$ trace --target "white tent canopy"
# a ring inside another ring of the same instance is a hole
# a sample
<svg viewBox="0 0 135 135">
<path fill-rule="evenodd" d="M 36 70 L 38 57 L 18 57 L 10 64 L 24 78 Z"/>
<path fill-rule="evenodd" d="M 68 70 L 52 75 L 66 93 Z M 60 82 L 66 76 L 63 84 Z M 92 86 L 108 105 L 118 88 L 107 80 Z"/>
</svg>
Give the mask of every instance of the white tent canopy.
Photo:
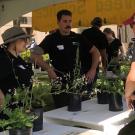
<svg viewBox="0 0 135 135">
<path fill-rule="evenodd" d="M 71 0 L 0 0 L 0 27 L 12 20 L 15 19 L 20 16 L 27 13 L 32 11 L 33 10 L 43 7 L 49 6 L 51 5 L 60 3 L 64 2 L 73 1 Z"/>
</svg>

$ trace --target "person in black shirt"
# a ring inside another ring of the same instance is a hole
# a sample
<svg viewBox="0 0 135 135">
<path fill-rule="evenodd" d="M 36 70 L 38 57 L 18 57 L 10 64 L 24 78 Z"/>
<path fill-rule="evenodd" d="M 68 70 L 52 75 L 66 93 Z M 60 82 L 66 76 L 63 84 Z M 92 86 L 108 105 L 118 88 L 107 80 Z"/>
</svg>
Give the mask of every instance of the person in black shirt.
<svg viewBox="0 0 135 135">
<path fill-rule="evenodd" d="M 115 38 L 115 35 L 113 31 L 109 28 L 105 28 L 104 31 L 103 31 L 107 38 L 109 45 L 107 47 L 107 54 L 108 58 L 108 62 L 109 64 L 111 60 L 115 57 L 119 58 L 118 57 L 119 53 L 119 49 L 123 57 L 124 55 L 124 53 L 121 41 L 119 39 Z"/>
<path fill-rule="evenodd" d="M 21 28 L 17 27 L 12 27 L 4 32 L 2 35 L 3 40 L 4 42 L 0 47 L 0 103 L 2 106 L 3 100 L 5 95 L 10 94 L 14 94 L 14 90 L 19 87 L 20 88 L 27 87 L 31 87 L 32 84 L 31 77 L 33 74 L 33 72 L 31 66 L 22 59 L 19 55 L 21 52 L 25 51 L 27 43 L 27 39 L 30 38 L 30 35 L 27 35 Z"/>
<path fill-rule="evenodd" d="M 107 61 L 106 48 L 108 45 L 108 43 L 106 37 L 102 31 L 101 32 L 100 28 L 102 25 L 102 19 L 98 17 L 95 17 L 92 21 L 91 23 L 92 27 L 87 29 L 82 32 L 82 35 L 86 37 L 90 42 L 94 44 L 99 51 L 100 52 L 102 63 L 104 73 L 105 72 L 107 68 Z M 86 73 L 89 69 L 91 67 L 91 63 L 88 62 L 91 61 L 91 54 L 86 53 L 87 61 L 84 57 L 82 69 L 82 73 Z M 99 69 L 99 67 L 97 67 L 97 72 L 93 82 L 89 82 L 88 85 L 87 89 L 88 93 L 91 93 L 93 88 L 93 84 L 96 80 L 98 75 Z"/>
<path fill-rule="evenodd" d="M 72 80 L 72 73 L 74 69 L 76 62 L 76 52 L 78 47 L 80 51 L 80 59 L 84 58 L 85 55 L 83 54 L 86 52 L 91 54 L 92 56 L 92 61 L 88 61 L 90 62 L 92 66 L 91 67 L 85 75 L 87 80 L 90 81 L 95 77 L 96 69 L 97 66 L 99 61 L 99 53 L 97 49 L 84 37 L 71 31 L 72 23 L 72 14 L 70 11 L 66 10 L 62 10 L 57 13 L 57 22 L 59 27 L 58 30 L 50 35 L 47 36 L 40 44 L 38 48 L 40 47 L 41 48 L 40 55 L 39 54 L 39 50 L 38 53 L 36 48 L 33 48 L 32 53 L 32 57 L 34 61 L 36 61 L 37 64 L 48 72 L 48 77 L 49 75 L 50 79 L 57 79 L 57 77 L 62 77 L 62 81 L 65 86 L 66 83 L 64 77 L 65 74 L 70 73 L 70 80 Z M 59 95 L 55 95 L 53 96 L 54 98 L 56 108 L 58 108 L 67 105 L 67 101 L 68 103 L 66 96 L 63 95 L 65 94 L 61 94 Z M 43 61 L 42 54 L 44 53 L 48 53 L 50 57 L 52 66 L 51 68 L 47 63 Z"/>
<path fill-rule="evenodd" d="M 106 71 L 107 65 L 107 61 L 106 48 L 108 45 L 108 43 L 106 37 L 102 31 L 101 32 L 100 28 L 102 25 L 102 19 L 99 17 L 95 17 L 92 21 L 91 23 L 92 27 L 87 29 L 82 32 L 82 36 L 83 34 L 90 42 L 94 44 L 99 51 L 100 53 L 102 62 L 103 70 Z M 86 68 L 87 70 L 90 66 L 88 62 L 87 61 L 85 69 Z"/>
</svg>

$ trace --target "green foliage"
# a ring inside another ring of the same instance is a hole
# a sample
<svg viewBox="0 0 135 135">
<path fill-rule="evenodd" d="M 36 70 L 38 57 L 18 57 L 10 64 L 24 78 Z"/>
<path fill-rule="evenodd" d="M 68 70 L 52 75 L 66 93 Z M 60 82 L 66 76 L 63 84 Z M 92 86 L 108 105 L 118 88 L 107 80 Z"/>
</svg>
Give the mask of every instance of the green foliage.
<svg viewBox="0 0 135 135">
<path fill-rule="evenodd" d="M 124 91 L 124 83 L 119 77 L 117 78 L 113 79 L 115 80 L 111 79 L 113 80 L 108 80 L 110 86 L 108 90 L 107 91 L 107 92 L 112 93 L 120 93 L 118 94 L 123 95 Z"/>
<path fill-rule="evenodd" d="M 84 84 L 85 86 L 87 82 L 85 80 L 85 76 L 82 76 L 80 72 L 81 64 L 79 58 L 79 48 L 77 49 L 76 58 L 76 64 L 74 70 L 73 79 L 73 83 L 72 81 L 71 86 L 66 87 L 69 88 L 66 90 L 70 90 L 68 91 L 75 93 L 76 94 L 80 94 L 81 93 L 84 86 Z"/>
<path fill-rule="evenodd" d="M 117 77 L 113 79 L 114 78 L 110 79 L 107 79 L 104 74 L 100 74 L 99 76 L 99 80 L 98 78 L 94 86 L 94 89 L 97 91 L 104 91 L 110 93 L 118 93 L 122 95 L 123 95 L 124 91 L 124 83 L 118 75 Z"/>
<path fill-rule="evenodd" d="M 83 77 L 79 77 L 81 78 L 74 78 L 74 79 L 71 86 L 67 86 L 67 93 L 70 92 L 76 94 L 80 94 L 85 84 L 85 78 Z"/>
<path fill-rule="evenodd" d="M 51 85 L 52 85 L 54 92 L 55 90 L 54 94 L 59 94 L 63 92 L 75 94 L 82 94 L 82 90 L 84 86 L 85 85 L 86 85 L 85 77 L 81 75 L 80 70 L 81 67 L 79 57 L 79 49 L 78 47 L 76 54 L 76 62 L 75 66 L 72 76 L 72 78 L 70 74 L 66 74 L 62 73 L 64 78 L 65 81 L 66 79 L 66 86 L 63 87 L 62 78 L 60 78 L 56 80 L 53 81 Z"/>
<path fill-rule="evenodd" d="M 121 73 L 125 73 L 123 74 L 128 75 L 130 68 L 130 66 L 128 65 L 121 65 Z"/>
<path fill-rule="evenodd" d="M 21 53 L 21 58 L 26 61 L 29 62 L 30 61 L 30 57 L 31 53 L 30 55 L 30 50 L 26 50 L 26 51 Z"/>
<path fill-rule="evenodd" d="M 94 89 L 97 91 L 105 91 L 109 89 L 110 88 L 110 84 L 108 80 L 106 78 L 104 74 L 100 73 L 96 82 L 94 85 Z"/>
<path fill-rule="evenodd" d="M 44 107 L 46 105 L 44 99 L 44 98 L 47 94 L 46 90 L 47 92 L 49 88 L 50 90 L 50 85 L 47 83 L 37 83 L 33 86 L 32 91 L 32 107 Z"/>
<path fill-rule="evenodd" d="M 43 56 L 43 60 L 47 61 L 51 61 L 50 60 L 49 54 L 44 54 Z"/>
<path fill-rule="evenodd" d="M 29 90 L 30 89 L 26 88 L 25 91 L 21 89 L 16 89 L 16 91 L 13 96 L 9 95 L 6 95 L 5 97 L 4 106 L 3 104 L 1 111 L 9 118 L 7 119 L 0 120 L 0 128 L 1 126 L 4 130 L 5 128 L 8 129 L 16 129 L 20 128 L 18 129 L 28 128 L 26 127 L 31 128 L 33 123 L 34 119 L 38 118 L 37 117 L 29 113 L 28 113 L 31 107 L 31 95 L 30 97 L 29 93 L 30 95 Z M 24 106 L 19 107 L 19 104 L 21 100 L 23 105 Z"/>
<path fill-rule="evenodd" d="M 119 60 L 120 65 L 130 66 L 131 64 L 131 60 L 130 60 L 127 58 L 124 59 L 120 61 Z"/>
<path fill-rule="evenodd" d="M 0 126 L 2 127 L 6 127 L 6 129 L 17 129 L 28 128 L 26 127 L 31 128 L 32 126 L 32 124 L 34 120 L 35 119 L 37 118 L 33 115 L 29 114 L 28 114 L 25 112 L 24 112 L 22 108 L 16 108 L 12 110 L 13 109 L 7 108 L 3 110 L 4 114 L 5 114 L 10 118 L 6 120 L 0 120 Z"/>
</svg>

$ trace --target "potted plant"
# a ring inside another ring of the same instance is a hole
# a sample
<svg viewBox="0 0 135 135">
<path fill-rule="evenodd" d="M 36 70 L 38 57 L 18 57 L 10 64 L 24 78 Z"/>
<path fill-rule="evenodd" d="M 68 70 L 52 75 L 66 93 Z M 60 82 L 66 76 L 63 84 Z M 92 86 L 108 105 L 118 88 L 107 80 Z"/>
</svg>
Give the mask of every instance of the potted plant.
<svg viewBox="0 0 135 135">
<path fill-rule="evenodd" d="M 107 89 L 109 89 L 109 83 L 104 74 L 102 73 L 100 73 L 96 82 L 94 86 L 94 88 L 97 94 L 97 103 L 100 104 L 108 104 L 108 94 Z"/>
<path fill-rule="evenodd" d="M 19 101 L 14 99 L 18 99 L 19 95 L 18 97 L 19 94 L 14 94 L 17 96 L 12 96 L 12 97 L 9 95 L 8 94 L 5 98 L 4 104 L 1 111 L 7 116 L 7 119 L 1 119 L 0 122 L 0 127 L 2 127 L 4 129 L 9 130 L 9 135 L 32 135 L 32 128 L 34 119 L 36 119 L 36 117 L 27 110 L 28 104 L 26 104 L 30 101 L 23 102 L 22 106 L 19 106 L 17 102 L 17 101 Z M 26 93 L 25 98 L 26 99 L 28 99 Z M 14 100 L 14 104 L 12 101 L 12 103 L 9 101 Z"/>
<path fill-rule="evenodd" d="M 66 91 L 69 95 L 68 112 L 69 111 L 80 111 L 81 109 L 81 103 L 82 99 L 81 101 L 82 95 L 82 91 L 85 84 L 85 80 L 83 76 L 82 78 L 80 75 L 80 78 L 77 74 L 77 76 L 74 76 L 74 79 L 71 86 L 67 86 L 67 90 Z"/>
<path fill-rule="evenodd" d="M 120 66 L 121 76 L 122 80 L 125 81 L 130 69 L 130 65 L 122 65 Z"/>
<path fill-rule="evenodd" d="M 85 77 L 81 75 L 80 70 L 81 65 L 79 59 L 79 49 L 77 49 L 76 58 L 76 63 L 73 74 L 73 81 L 69 82 L 66 87 L 66 91 L 69 95 L 68 111 L 80 111 L 81 109 L 81 101 L 82 101 L 81 99 L 84 92 L 84 86 L 88 85 L 87 84 L 86 80 L 85 82 Z"/>
<path fill-rule="evenodd" d="M 33 86 L 32 91 L 32 112 L 35 112 L 33 113 L 39 117 L 35 120 L 34 119 L 33 126 L 33 131 L 36 132 L 34 131 L 39 131 L 43 129 L 43 114 L 45 105 L 44 97 L 46 94 L 46 89 L 48 89 L 48 85 L 50 84 L 37 83 Z"/>
<path fill-rule="evenodd" d="M 109 101 L 108 99 L 109 103 L 109 110 L 112 111 L 121 111 L 123 110 L 122 95 L 124 92 L 124 83 L 121 76 L 121 67 L 120 63 L 118 59 L 114 57 L 109 64 L 108 67 L 109 72 L 111 72 L 111 75 L 110 76 L 106 75 L 106 77 L 108 81 L 108 86 L 109 86 L 107 90 L 108 94 L 109 93 L 108 97 Z"/>
<path fill-rule="evenodd" d="M 17 108 L 16 108 L 13 110 L 8 109 L 4 111 L 5 113 L 10 118 L 6 121 L 8 122 L 7 129 L 9 129 L 9 135 L 32 135 L 32 132 L 33 122 L 35 118 L 35 116 L 30 114 L 28 114 L 25 112 L 23 112 L 23 109 Z"/>
<path fill-rule="evenodd" d="M 54 93 L 51 94 L 59 94 L 63 92 L 68 94 L 68 105 L 67 110 L 70 111 L 74 112 L 76 111 L 80 111 L 81 109 L 81 100 L 82 102 L 81 98 L 83 93 L 83 88 L 85 84 L 86 86 L 85 77 L 83 76 L 81 76 L 80 71 L 79 53 L 79 49 L 77 49 L 76 58 L 76 64 L 74 70 L 72 74 L 72 80 L 70 76 L 70 74 L 64 74 L 63 72 L 63 76 L 67 83 L 66 84 L 65 88 L 63 89 L 62 83 L 62 79 L 60 78 L 51 82 L 53 83 L 51 84 L 54 90 Z"/>
<path fill-rule="evenodd" d="M 108 98 L 109 100 L 108 99 L 109 103 L 109 110 L 112 111 L 122 111 L 123 109 L 122 96 L 124 92 L 124 83 L 121 79 L 120 77 L 116 77 L 118 78 L 108 80 L 110 86 L 108 90 L 107 91 L 109 94 Z"/>
</svg>

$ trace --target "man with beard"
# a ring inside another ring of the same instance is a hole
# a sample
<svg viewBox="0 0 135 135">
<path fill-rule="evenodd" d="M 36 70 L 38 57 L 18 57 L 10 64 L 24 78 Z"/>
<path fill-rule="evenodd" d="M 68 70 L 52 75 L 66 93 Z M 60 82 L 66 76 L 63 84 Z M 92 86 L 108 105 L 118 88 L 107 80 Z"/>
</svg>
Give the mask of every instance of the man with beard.
<svg viewBox="0 0 135 135">
<path fill-rule="evenodd" d="M 60 10 L 57 14 L 57 18 L 58 30 L 50 35 L 47 36 L 40 44 L 38 50 L 40 50 L 40 54 L 35 47 L 32 51 L 32 59 L 37 62 L 35 63 L 37 64 L 48 72 L 48 75 L 50 79 L 58 80 L 56 79 L 60 77 L 62 78 L 62 84 L 63 88 L 61 89 L 64 89 L 67 83 L 69 83 L 65 78 L 65 74 L 69 74 L 70 78 L 70 82 L 73 78 L 73 72 L 75 67 L 76 61 L 76 54 L 78 47 L 80 51 L 80 59 L 84 58 L 86 52 L 91 54 L 92 56 L 92 65 L 91 67 L 85 75 L 85 76 L 88 81 L 92 81 L 94 78 L 96 73 L 96 69 L 99 62 L 99 53 L 97 49 L 86 39 L 82 36 L 71 31 L 72 23 L 72 13 L 68 10 Z M 58 108 L 62 107 L 68 104 L 68 100 L 67 95 L 65 92 L 61 92 L 63 93 L 57 95 L 53 95 L 53 98 L 55 103 L 55 107 Z M 48 53 L 50 57 L 52 67 L 50 67 L 50 65 L 43 61 L 42 54 L 45 54 Z M 52 92 L 56 92 L 55 91 L 52 87 Z"/>
</svg>

